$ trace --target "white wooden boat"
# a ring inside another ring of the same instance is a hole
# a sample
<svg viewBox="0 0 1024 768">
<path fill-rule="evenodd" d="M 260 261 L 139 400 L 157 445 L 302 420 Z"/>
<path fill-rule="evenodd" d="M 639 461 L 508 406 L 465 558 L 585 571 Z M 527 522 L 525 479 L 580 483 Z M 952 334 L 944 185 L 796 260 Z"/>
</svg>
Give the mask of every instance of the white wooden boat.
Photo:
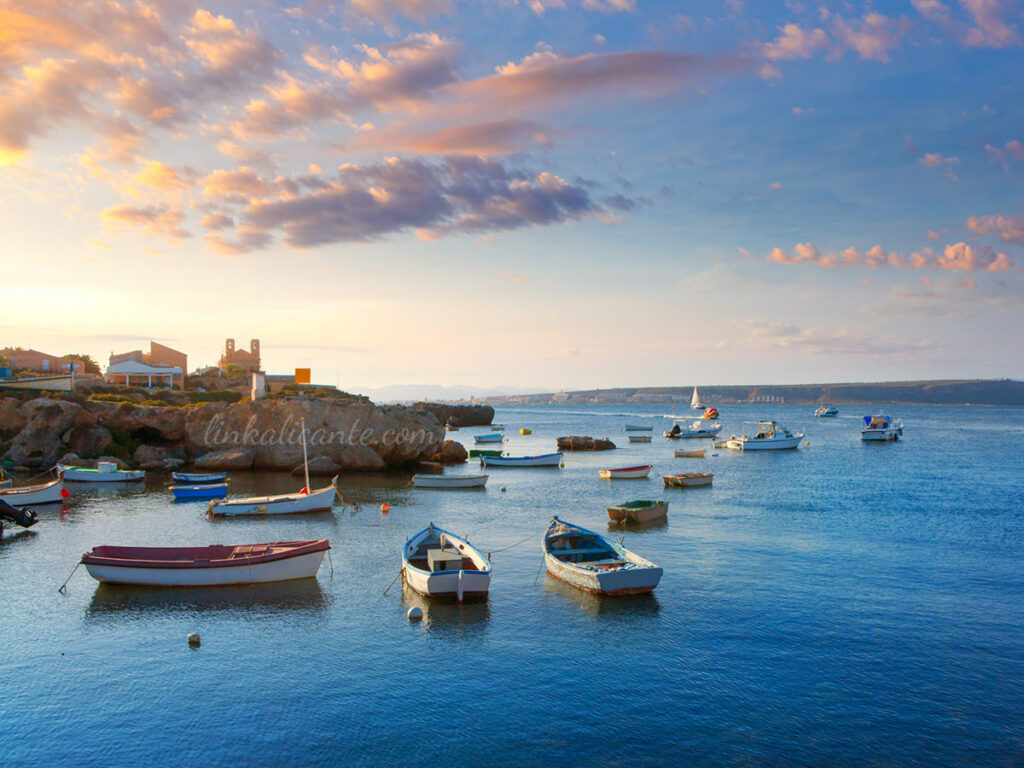
<svg viewBox="0 0 1024 768">
<path fill-rule="evenodd" d="M 658 584 L 663 572 L 662 568 L 602 536 L 594 532 L 562 521 L 554 517 L 544 537 L 542 544 L 547 571 L 554 577 L 586 591 L 604 595 L 626 595 L 652 591 Z"/>
<path fill-rule="evenodd" d="M 415 488 L 438 488 L 445 489 L 478 488 L 485 487 L 489 475 L 452 475 L 418 474 L 413 476 L 412 481 Z"/>
<path fill-rule="evenodd" d="M 231 474 L 226 472 L 210 473 L 171 472 L 171 476 L 172 480 L 178 483 L 191 485 L 221 483 L 227 481 Z"/>
<path fill-rule="evenodd" d="M 644 479 L 648 477 L 653 465 L 640 465 L 636 466 L 620 468 L 600 469 L 599 474 L 602 479 Z"/>
<path fill-rule="evenodd" d="M 664 501 L 644 500 L 638 500 L 606 508 L 609 519 L 615 522 L 629 522 L 644 523 L 665 517 L 667 513 L 668 503 Z"/>
<path fill-rule="evenodd" d="M 797 448 L 804 436 L 803 432 L 794 433 L 776 422 L 768 420 L 758 422 L 757 433 L 753 436 L 743 436 L 730 439 L 727 443 L 727 447 L 734 450 L 750 451 L 757 450 L 784 450 Z"/>
<path fill-rule="evenodd" d="M 653 430 L 653 427 L 633 424 L 626 424 L 624 427 L 625 431 L 645 431 L 649 432 Z"/>
<path fill-rule="evenodd" d="M 71 494 L 64 488 L 63 476 L 59 476 L 56 480 L 45 483 L 20 487 L 0 489 L 0 498 L 16 507 L 20 507 L 61 502 Z"/>
<path fill-rule="evenodd" d="M 532 456 L 513 457 L 509 456 L 481 456 L 482 465 L 488 467 L 561 467 L 563 454 L 559 452 L 555 453 Z"/>
<path fill-rule="evenodd" d="M 493 443 L 501 443 L 504 438 L 503 434 L 496 432 L 495 433 L 491 433 L 473 436 L 476 444 Z"/>
<path fill-rule="evenodd" d="M 98 581 L 110 584 L 178 587 L 192 587 L 273 582 L 314 577 L 330 547 L 327 539 L 319 539 L 232 546 L 178 547 L 143 547 L 99 546 L 83 554 L 81 560 L 92 577 Z"/>
<path fill-rule="evenodd" d="M 877 415 L 872 417 L 864 416 L 865 427 L 861 431 L 861 440 L 866 441 L 898 441 L 903 435 L 903 422 L 898 419 L 894 420 L 885 415 Z"/>
<path fill-rule="evenodd" d="M 224 499 L 216 499 L 210 502 L 207 512 L 210 516 L 239 516 L 270 515 L 326 512 L 331 510 L 336 492 L 338 476 L 334 476 L 329 486 L 309 492 L 302 491 L 295 493 L 270 496 Z"/>
<path fill-rule="evenodd" d="M 505 428 L 505 424 L 492 424 L 487 427 L 494 432 L 503 432 Z"/>
<path fill-rule="evenodd" d="M 689 425 L 683 426 L 676 422 L 671 430 L 663 433 L 666 438 L 673 439 L 683 439 L 712 438 L 718 434 L 722 429 L 724 425 L 705 419 L 698 419 L 691 422 Z"/>
<path fill-rule="evenodd" d="M 465 539 L 438 528 L 431 522 L 428 527 L 411 537 L 404 546 L 402 557 L 402 573 L 405 583 L 415 591 L 428 596 L 455 596 L 460 603 L 465 599 L 487 597 L 491 573 L 491 565 L 485 556 Z"/>
<path fill-rule="evenodd" d="M 692 450 L 680 449 L 674 450 L 674 456 L 677 458 L 704 458 L 706 455 L 706 449 L 696 449 Z"/>
<path fill-rule="evenodd" d="M 712 486 L 713 474 L 709 472 L 707 473 L 682 473 L 674 475 L 664 475 L 663 480 L 665 487 L 682 488 L 706 486 Z"/>
<path fill-rule="evenodd" d="M 815 410 L 814 415 L 817 417 L 834 417 L 838 416 L 839 411 L 837 407 L 827 404 L 822 404 Z"/>
<path fill-rule="evenodd" d="M 63 473 L 64 480 L 68 482 L 128 482 L 144 480 L 146 474 L 145 470 L 120 470 L 114 462 L 98 462 L 95 469 L 80 467 L 58 466 L 58 471 Z"/>
<path fill-rule="evenodd" d="M 630 443 L 648 443 L 652 442 L 652 435 L 629 435 L 628 438 Z"/>
</svg>

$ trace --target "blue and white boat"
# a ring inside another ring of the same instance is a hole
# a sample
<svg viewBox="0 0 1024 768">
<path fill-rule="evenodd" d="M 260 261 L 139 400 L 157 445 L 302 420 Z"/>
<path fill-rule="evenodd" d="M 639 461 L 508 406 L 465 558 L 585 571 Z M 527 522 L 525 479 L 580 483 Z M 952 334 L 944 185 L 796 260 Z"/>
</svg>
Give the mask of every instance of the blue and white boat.
<svg viewBox="0 0 1024 768">
<path fill-rule="evenodd" d="M 433 597 L 454 597 L 460 602 L 468 598 L 485 598 L 488 593 L 492 568 L 487 558 L 465 538 L 436 527 L 431 522 L 428 527 L 413 536 L 406 542 L 402 556 L 402 580 L 412 589 L 421 594 Z"/>
<path fill-rule="evenodd" d="M 212 473 L 200 473 L 172 472 L 171 476 L 172 480 L 178 483 L 194 485 L 201 484 L 222 483 L 228 480 L 231 474 L 226 472 Z"/>
<path fill-rule="evenodd" d="M 498 432 L 483 434 L 474 436 L 475 443 L 479 444 L 486 443 L 501 443 L 504 438 L 503 433 Z"/>
<path fill-rule="evenodd" d="M 865 427 L 861 431 L 861 441 L 897 441 L 903 436 L 903 425 L 902 420 L 895 420 L 886 415 L 864 416 Z"/>
<path fill-rule="evenodd" d="M 189 485 L 181 485 L 171 486 L 170 488 L 175 500 L 210 499 L 224 498 L 227 494 L 228 483 L 221 483 L 217 484 Z"/>
<path fill-rule="evenodd" d="M 555 516 L 545 534 L 542 544 L 547 570 L 550 575 L 583 590 L 603 595 L 625 595 L 649 592 L 656 588 L 663 573 L 663 569 L 595 532 L 560 520 Z"/>
<path fill-rule="evenodd" d="M 821 404 L 815 411 L 814 415 L 817 417 L 834 417 L 838 416 L 839 411 L 836 406 L 827 404 Z"/>
<path fill-rule="evenodd" d="M 555 453 L 532 456 L 513 457 L 507 456 L 485 456 L 481 458 L 481 465 L 491 467 L 561 467 L 563 454 L 559 452 Z"/>
</svg>

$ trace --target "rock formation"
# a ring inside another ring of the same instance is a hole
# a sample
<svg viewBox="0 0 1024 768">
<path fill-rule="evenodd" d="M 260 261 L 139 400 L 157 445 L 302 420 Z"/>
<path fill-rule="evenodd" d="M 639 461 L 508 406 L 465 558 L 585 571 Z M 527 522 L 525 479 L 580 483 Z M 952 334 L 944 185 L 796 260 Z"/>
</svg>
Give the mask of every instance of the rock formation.
<svg viewBox="0 0 1024 768">
<path fill-rule="evenodd" d="M 559 450 L 564 451 L 602 451 L 615 449 L 616 445 L 610 440 L 602 438 L 595 438 L 587 436 L 568 436 L 557 438 L 557 445 Z"/>
<path fill-rule="evenodd" d="M 492 423 L 494 416 L 494 408 L 486 405 L 455 405 L 440 403 L 417 402 L 413 407 L 420 410 L 424 410 L 434 414 L 441 423 L 459 427 L 474 426 L 486 426 Z"/>
</svg>

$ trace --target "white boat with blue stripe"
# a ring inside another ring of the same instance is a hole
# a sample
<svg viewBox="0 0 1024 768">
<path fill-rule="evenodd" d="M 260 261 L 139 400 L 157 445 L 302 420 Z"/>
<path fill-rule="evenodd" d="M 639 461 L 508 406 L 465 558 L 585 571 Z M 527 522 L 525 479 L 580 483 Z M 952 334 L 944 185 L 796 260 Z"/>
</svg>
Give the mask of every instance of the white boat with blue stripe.
<svg viewBox="0 0 1024 768">
<path fill-rule="evenodd" d="M 454 597 L 460 602 L 469 599 L 485 598 L 488 594 L 491 571 L 491 565 L 487 558 L 466 539 L 439 528 L 430 523 L 428 527 L 411 537 L 404 545 L 402 559 L 402 574 L 404 582 L 412 589 L 421 594 L 432 597 Z"/>
<path fill-rule="evenodd" d="M 552 576 L 583 590 L 603 595 L 625 595 L 649 592 L 656 588 L 663 573 L 662 568 L 593 531 L 562 521 L 555 516 L 545 534 L 542 544 L 547 571 Z"/>
<path fill-rule="evenodd" d="M 486 434 L 476 435 L 474 438 L 475 443 L 479 444 L 488 443 L 501 443 L 504 438 L 503 434 L 499 432 L 495 432 Z"/>
<path fill-rule="evenodd" d="M 555 453 L 532 456 L 513 457 L 509 456 L 482 456 L 481 461 L 483 466 L 492 467 L 561 467 L 563 454 L 559 452 Z"/>
</svg>

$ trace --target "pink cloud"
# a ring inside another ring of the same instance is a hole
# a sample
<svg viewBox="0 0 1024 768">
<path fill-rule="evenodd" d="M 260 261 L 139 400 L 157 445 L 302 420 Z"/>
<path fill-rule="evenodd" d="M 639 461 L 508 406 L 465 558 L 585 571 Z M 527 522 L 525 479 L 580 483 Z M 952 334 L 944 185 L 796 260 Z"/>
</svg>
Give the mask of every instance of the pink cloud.
<svg viewBox="0 0 1024 768">
<path fill-rule="evenodd" d="M 762 44 L 760 49 L 763 56 L 770 60 L 808 59 L 820 50 L 826 49 L 829 43 L 828 36 L 823 29 L 805 29 L 796 23 L 789 23 L 779 28 L 780 34 L 774 41 Z"/>
<path fill-rule="evenodd" d="M 1024 162 L 1024 147 L 1019 140 L 1011 140 L 1006 143 L 1003 148 L 1001 148 L 986 144 L 985 149 L 989 156 L 991 161 L 997 163 L 1002 164 L 1005 168 L 1008 164 L 1008 161 Z"/>
<path fill-rule="evenodd" d="M 969 231 L 980 234 L 993 234 L 998 233 L 1003 242 L 1024 245 L 1024 217 L 1018 216 L 1003 216 L 979 216 L 967 218 L 967 227 Z"/>
<path fill-rule="evenodd" d="M 823 253 L 812 243 L 797 244 L 792 253 L 776 247 L 766 257 L 765 261 L 792 265 L 808 263 L 824 267 L 862 267 L 872 269 L 887 267 L 898 269 L 929 269 L 970 271 L 1004 271 L 1012 267 L 1013 263 L 1005 253 L 995 252 L 989 245 L 973 246 L 962 243 L 947 245 L 943 251 L 937 252 L 928 247 L 907 255 L 899 251 L 887 251 L 878 244 L 863 252 L 851 247 L 839 252 L 827 251 Z"/>
<path fill-rule="evenodd" d="M 191 237 L 190 233 L 183 228 L 184 215 L 180 208 L 167 205 L 158 205 L 139 207 L 122 204 L 106 208 L 101 215 L 101 219 L 106 223 L 117 226 L 122 229 L 137 229 L 146 234 L 162 235 L 171 240 L 181 240 Z"/>
<path fill-rule="evenodd" d="M 468 154 L 484 156 L 520 151 L 534 144 L 548 145 L 549 141 L 541 126 L 533 121 L 512 119 L 443 128 L 431 131 L 408 131 L 398 128 L 366 132 L 360 135 L 355 144 L 359 149 L 415 152 L 419 154 Z"/>
<path fill-rule="evenodd" d="M 905 21 L 893 19 L 876 12 L 868 12 L 862 19 L 848 21 L 837 17 L 833 24 L 832 31 L 837 40 L 848 49 L 855 51 L 864 59 L 886 62 L 890 61 L 890 52 L 897 49 L 908 27 Z"/>
</svg>

